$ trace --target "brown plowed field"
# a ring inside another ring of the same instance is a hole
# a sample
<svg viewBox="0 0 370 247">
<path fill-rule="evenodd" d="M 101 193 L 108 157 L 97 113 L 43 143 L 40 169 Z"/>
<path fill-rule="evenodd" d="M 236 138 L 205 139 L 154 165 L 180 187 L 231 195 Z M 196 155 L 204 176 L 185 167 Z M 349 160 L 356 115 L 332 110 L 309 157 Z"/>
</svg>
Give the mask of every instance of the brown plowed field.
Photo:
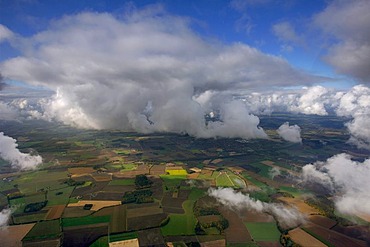
<svg viewBox="0 0 370 247">
<path fill-rule="evenodd" d="M 109 215 L 111 216 L 111 220 L 109 224 L 109 229 L 111 233 L 114 233 L 123 232 L 127 230 L 126 217 L 127 216 L 126 205 L 120 205 L 116 206 L 104 208 L 94 213 L 94 216 L 102 216 Z"/>
<path fill-rule="evenodd" d="M 106 200 L 104 201 L 110 200 L 115 201 L 122 200 L 124 193 L 108 192 L 97 192 L 95 197 L 93 198 L 96 200 Z"/>
<path fill-rule="evenodd" d="M 130 218 L 127 219 L 127 223 L 128 231 L 144 229 L 150 228 L 159 227 L 162 221 L 163 221 L 167 218 L 167 214 L 165 213 L 160 213 L 162 214 L 158 214 L 147 216 L 145 216 Z"/>
<path fill-rule="evenodd" d="M 65 205 L 57 205 L 52 207 L 51 207 L 46 217 L 46 221 L 47 220 L 57 219 L 61 217 L 65 208 Z"/>
<path fill-rule="evenodd" d="M 344 235 L 328 229 L 314 224 L 308 224 L 304 226 L 304 229 L 306 229 L 310 232 L 319 236 L 326 240 L 328 242 L 337 247 L 366 247 L 366 243 L 364 241 L 356 240 Z"/>
<path fill-rule="evenodd" d="M 83 247 L 87 247 L 89 246 L 100 237 L 108 234 L 108 225 L 104 223 L 105 224 L 98 224 L 85 226 L 73 227 L 64 228 L 63 230 L 64 234 L 63 245 L 65 247 L 76 247 L 74 246 Z"/>
<path fill-rule="evenodd" d="M 239 214 L 242 216 L 242 220 L 245 222 L 273 222 L 275 221 L 273 217 L 270 215 L 262 212 L 258 212 L 251 210 L 244 210 Z"/>
<path fill-rule="evenodd" d="M 94 212 L 89 210 L 84 210 L 83 207 L 66 207 L 64 210 L 63 214 L 63 218 L 77 217 L 81 217 L 85 216 L 90 215 Z"/>
<path fill-rule="evenodd" d="M 0 246 L 18 247 L 22 247 L 22 241 L 21 241 L 26 234 L 30 231 L 35 224 L 25 224 L 21 225 L 17 225 L 4 227 L 0 227 Z"/>
<path fill-rule="evenodd" d="M 138 236 L 140 245 L 143 246 L 165 246 L 164 240 L 159 228 L 154 228 L 156 229 L 153 229 L 138 231 Z"/>
<path fill-rule="evenodd" d="M 74 168 L 68 168 L 68 171 L 69 173 L 74 175 L 74 174 L 78 175 L 85 174 L 89 174 L 94 172 L 95 170 L 91 167 L 78 167 Z"/>
<path fill-rule="evenodd" d="M 127 212 L 127 217 L 130 218 L 145 216 L 147 216 L 155 214 L 159 214 L 163 213 L 163 209 L 158 206 L 160 205 L 155 205 L 157 206 L 144 207 L 140 208 L 128 209 Z"/>
<path fill-rule="evenodd" d="M 335 220 L 330 219 L 327 217 L 319 215 L 311 215 L 310 217 L 309 215 L 309 220 L 315 224 L 316 224 L 323 227 L 331 229 L 330 228 L 334 227 L 337 223 Z"/>
<path fill-rule="evenodd" d="M 166 174 L 165 169 L 166 169 L 166 165 L 153 165 L 150 169 L 150 175 L 159 175 Z"/>
<path fill-rule="evenodd" d="M 187 179 L 197 179 L 199 177 L 199 173 L 192 173 L 187 175 Z"/>
<path fill-rule="evenodd" d="M 108 173 L 92 173 L 91 175 L 95 181 L 99 182 L 110 181 L 112 180 L 112 174 Z"/>
<path fill-rule="evenodd" d="M 257 242 L 258 246 L 263 247 L 281 247 L 281 244 L 277 241 L 259 241 Z"/>
<path fill-rule="evenodd" d="M 231 211 L 231 210 L 225 207 L 219 207 L 219 209 L 221 213 L 229 222 L 229 226 L 225 231 L 226 237 L 226 241 L 229 243 L 243 243 L 251 241 L 252 239 L 249 232 L 243 222 L 235 211 Z"/>
<path fill-rule="evenodd" d="M 296 228 L 290 231 L 289 232 L 289 236 L 291 237 L 292 241 L 298 244 L 303 247 L 324 247 L 328 245 L 326 245 L 315 238 L 311 235 L 304 231 L 300 228 Z"/>
<path fill-rule="evenodd" d="M 202 224 L 208 224 L 210 223 L 219 221 L 221 218 L 221 216 L 217 215 L 207 215 L 205 216 L 200 216 L 198 217 L 198 221 Z"/>
</svg>

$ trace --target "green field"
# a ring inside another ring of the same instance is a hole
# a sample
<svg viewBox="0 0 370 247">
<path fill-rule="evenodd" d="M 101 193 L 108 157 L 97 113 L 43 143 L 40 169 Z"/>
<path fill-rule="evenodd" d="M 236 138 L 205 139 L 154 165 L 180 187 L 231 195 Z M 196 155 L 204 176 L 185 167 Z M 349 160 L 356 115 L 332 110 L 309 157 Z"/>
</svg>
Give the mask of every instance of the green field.
<svg viewBox="0 0 370 247">
<path fill-rule="evenodd" d="M 109 215 L 105 216 L 98 216 L 88 215 L 90 216 L 78 217 L 70 218 L 66 218 L 62 219 L 62 226 L 65 227 L 77 226 L 94 224 L 101 223 L 109 223 L 110 221 L 110 217 Z"/>
<path fill-rule="evenodd" d="M 13 217 L 13 220 L 15 224 L 21 224 L 33 222 L 37 222 L 41 220 L 44 220 L 47 214 L 47 212 L 42 212 L 44 213 L 38 213 L 25 215 Z"/>
<path fill-rule="evenodd" d="M 195 233 L 194 228 L 195 230 L 196 221 L 197 221 L 194 215 L 193 211 L 194 201 L 192 200 L 187 200 L 183 203 L 183 207 L 185 212 L 184 214 L 170 214 L 170 219 L 169 223 L 161 228 L 162 235 L 166 236 L 181 235 L 194 235 Z"/>
<path fill-rule="evenodd" d="M 245 172 L 244 173 L 243 171 L 242 176 L 252 183 L 258 187 L 263 188 L 261 189 L 265 188 L 269 187 L 269 186 L 262 182 L 252 177 Z"/>
<path fill-rule="evenodd" d="M 279 231 L 275 222 L 246 222 L 245 224 L 252 237 L 255 241 L 279 241 L 281 233 Z"/>
<path fill-rule="evenodd" d="M 59 220 L 52 220 L 50 221 L 43 221 L 39 222 L 28 232 L 24 238 L 24 240 L 44 239 L 53 238 L 57 237 L 61 235 L 61 230 L 59 222 Z"/>
<path fill-rule="evenodd" d="M 69 198 L 74 189 L 74 187 L 70 186 L 59 189 L 50 191 L 49 190 L 47 196 L 48 202 L 47 206 L 59 205 L 68 204 L 69 202 Z"/>
<path fill-rule="evenodd" d="M 163 185 L 166 191 L 166 187 L 167 189 L 168 190 L 174 190 L 178 187 L 179 187 L 182 181 L 186 179 L 186 175 L 176 175 L 178 176 L 172 175 L 160 175 L 160 177 L 163 181 Z"/>
<path fill-rule="evenodd" d="M 308 193 L 306 192 L 301 190 L 293 187 L 282 186 L 278 188 L 280 189 L 279 190 L 283 192 L 286 192 L 294 196 L 294 197 L 298 197 L 305 193 Z"/>
<path fill-rule="evenodd" d="M 212 177 L 216 176 L 213 174 L 218 174 L 216 177 L 216 185 L 219 187 L 225 187 L 244 188 L 245 186 L 244 181 L 242 181 L 242 179 L 230 171 L 227 170 L 220 173 L 216 172 L 213 173 Z"/>
<path fill-rule="evenodd" d="M 54 190 L 63 188 L 66 186 L 59 180 L 68 179 L 68 172 L 66 171 L 54 172 L 50 172 L 42 170 L 43 171 L 35 171 L 27 173 L 16 179 L 15 179 L 13 183 L 18 185 L 20 191 L 25 194 L 34 193 L 42 189 L 47 190 Z"/>
</svg>

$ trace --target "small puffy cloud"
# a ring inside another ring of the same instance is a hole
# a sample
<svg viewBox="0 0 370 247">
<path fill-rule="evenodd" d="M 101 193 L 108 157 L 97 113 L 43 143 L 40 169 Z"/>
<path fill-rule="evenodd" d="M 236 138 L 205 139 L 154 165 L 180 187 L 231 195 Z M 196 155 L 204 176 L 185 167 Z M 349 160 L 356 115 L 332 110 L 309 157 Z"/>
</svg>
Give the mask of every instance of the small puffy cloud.
<svg viewBox="0 0 370 247">
<path fill-rule="evenodd" d="M 295 143 L 300 143 L 302 142 L 301 133 L 301 128 L 297 125 L 289 125 L 289 122 L 287 122 L 283 124 L 277 129 L 277 132 L 281 138 L 282 137 L 284 140 Z"/>
<path fill-rule="evenodd" d="M 246 208 L 260 212 L 265 212 L 270 214 L 274 216 L 277 220 L 280 226 L 284 228 L 290 228 L 295 227 L 305 222 L 304 216 L 295 208 L 289 207 L 284 206 L 286 205 L 275 203 L 267 203 L 251 198 L 248 194 L 244 194 L 240 192 L 237 192 L 231 188 L 210 188 L 207 193 L 212 197 L 216 198 L 219 202 L 233 209 L 239 209 Z"/>
<path fill-rule="evenodd" d="M 272 167 L 269 171 L 269 173 L 268 173 L 271 178 L 272 179 L 273 179 L 277 176 L 281 175 L 281 170 L 277 167 Z"/>
<path fill-rule="evenodd" d="M 0 131 L 0 157 L 6 161 L 10 162 L 11 166 L 18 169 L 25 170 L 35 169 L 38 165 L 42 163 L 42 157 L 38 155 L 34 155 L 23 153 L 18 150 L 18 145 L 16 142 L 16 140 L 8 136 L 4 135 L 4 133 Z"/>
<path fill-rule="evenodd" d="M 6 208 L 4 209 L 0 212 L 0 227 L 6 226 L 8 224 L 11 214 L 11 210 Z"/>
<path fill-rule="evenodd" d="M 329 51 L 325 58 L 326 61 L 335 67 L 338 72 L 352 76 L 366 83 L 370 83 L 370 72 L 369 68 L 370 62 L 370 31 L 369 27 L 370 19 L 368 12 L 370 8 L 370 2 L 366 0 L 358 0 L 354 1 L 333 1 L 320 13 L 314 16 L 314 23 L 327 35 L 334 37 L 336 41 L 329 47 Z"/>
<path fill-rule="evenodd" d="M 357 215 L 370 215 L 370 196 L 368 192 L 370 189 L 370 180 L 368 179 L 370 175 L 370 159 L 366 159 L 363 163 L 351 160 L 351 156 L 347 154 L 343 153 L 330 158 L 325 162 L 318 162 L 314 164 L 310 164 L 303 167 L 302 174 L 303 181 L 317 182 L 336 192 L 335 199 L 335 205 L 340 212 Z"/>
</svg>

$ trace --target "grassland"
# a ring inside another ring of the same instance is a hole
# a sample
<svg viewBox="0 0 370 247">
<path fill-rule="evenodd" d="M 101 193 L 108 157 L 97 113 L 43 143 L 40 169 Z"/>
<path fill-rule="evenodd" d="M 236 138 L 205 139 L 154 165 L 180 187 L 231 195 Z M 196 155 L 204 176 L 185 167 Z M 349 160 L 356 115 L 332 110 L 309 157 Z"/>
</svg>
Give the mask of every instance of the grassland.
<svg viewBox="0 0 370 247">
<path fill-rule="evenodd" d="M 165 189 L 166 190 L 175 190 L 179 188 L 181 184 L 182 181 L 186 179 L 186 175 L 160 175 L 160 177 L 163 181 L 163 186 Z"/>
<path fill-rule="evenodd" d="M 46 239 L 59 237 L 61 234 L 61 230 L 59 222 L 59 220 L 53 220 L 49 221 L 42 221 L 35 224 L 33 228 L 28 232 L 24 238 L 24 240 L 25 240 Z"/>
<path fill-rule="evenodd" d="M 135 179 L 131 179 L 130 178 L 126 179 L 115 179 L 109 182 L 109 185 L 119 185 L 123 186 L 130 185 L 135 185 Z"/>
<path fill-rule="evenodd" d="M 65 227 L 79 226 L 95 224 L 102 223 L 109 223 L 110 221 L 110 216 L 96 216 L 90 215 L 88 216 L 82 217 L 66 218 L 62 219 L 62 226 Z"/>
<path fill-rule="evenodd" d="M 279 231 L 275 222 L 247 222 L 245 224 L 252 237 L 255 241 L 279 241 L 281 233 Z"/>
<path fill-rule="evenodd" d="M 183 208 L 185 212 L 184 214 L 171 214 L 170 217 L 169 223 L 161 228 L 162 235 L 166 236 L 181 235 L 194 235 L 196 231 L 194 231 L 196 223 L 196 219 L 193 212 L 194 201 L 192 200 L 186 200 L 183 204 Z"/>
</svg>

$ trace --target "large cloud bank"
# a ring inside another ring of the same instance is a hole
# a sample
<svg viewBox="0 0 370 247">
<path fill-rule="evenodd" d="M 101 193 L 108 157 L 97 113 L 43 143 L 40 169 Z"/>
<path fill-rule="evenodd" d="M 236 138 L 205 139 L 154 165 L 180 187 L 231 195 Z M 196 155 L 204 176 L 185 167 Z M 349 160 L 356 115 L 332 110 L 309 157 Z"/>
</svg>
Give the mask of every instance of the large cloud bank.
<svg viewBox="0 0 370 247">
<path fill-rule="evenodd" d="M 325 58 L 325 60 L 336 68 L 338 72 L 350 75 L 366 83 L 370 83 L 370 72 L 369 68 L 370 60 L 370 27 L 369 29 L 370 17 L 369 13 L 370 5 L 370 1 L 366 0 L 357 0 L 355 1 L 332 1 L 325 10 L 318 14 L 313 18 L 318 27 L 330 38 L 334 38 L 336 41 L 334 45 L 329 48 L 329 51 Z"/>
<path fill-rule="evenodd" d="M 230 98 L 225 103 L 210 104 L 218 109 L 208 109 L 195 100 L 200 96 L 212 92 L 230 94 L 247 90 L 260 88 L 309 84 L 317 82 L 323 79 L 292 68 L 285 60 L 279 57 L 265 54 L 247 45 L 239 43 L 228 45 L 202 39 L 190 28 L 191 24 L 188 19 L 169 15 L 157 7 L 149 8 L 119 17 L 106 13 L 84 13 L 64 17 L 53 22 L 48 29 L 27 38 L 7 34 L 7 40 L 19 50 L 22 55 L 5 61 L 0 65 L 0 70 L 5 77 L 47 87 L 57 92 L 53 98 L 44 104 L 44 118 L 52 118 L 74 126 L 85 128 L 115 128 L 145 132 L 164 131 L 188 134 L 199 137 L 222 137 L 237 136 L 246 138 L 265 137 L 263 130 L 258 127 L 259 119 L 251 114 L 244 105 L 233 102 Z M 221 111 L 220 121 L 207 125 L 203 116 L 211 110 Z M 238 134 L 234 128 L 239 128 Z"/>
<path fill-rule="evenodd" d="M 279 223 L 281 227 L 286 228 L 296 227 L 304 222 L 304 217 L 297 209 L 293 208 L 288 208 L 282 204 L 261 202 L 261 201 L 250 198 L 248 194 L 244 194 L 240 192 L 237 192 L 231 188 L 211 188 L 207 191 L 210 196 L 215 198 L 221 203 L 232 208 L 237 209 L 247 208 L 259 212 L 264 212 L 268 213 L 272 215 L 276 218 Z"/>
<path fill-rule="evenodd" d="M 282 137 L 284 140 L 295 143 L 300 143 L 302 142 L 301 133 L 301 128 L 297 125 L 289 125 L 289 122 L 287 122 L 283 124 L 277 129 L 277 132 L 281 138 Z"/>
<path fill-rule="evenodd" d="M 16 140 L 8 136 L 4 135 L 4 133 L 0 131 L 0 157 L 5 160 L 11 163 L 12 167 L 23 170 L 27 170 L 36 168 L 38 165 L 42 163 L 42 157 L 38 155 L 34 155 L 23 153 L 18 150 L 18 145 L 16 142 Z"/>
<path fill-rule="evenodd" d="M 341 153 L 330 158 L 325 162 L 318 162 L 314 164 L 310 164 L 303 167 L 302 172 L 302 177 L 303 181 L 317 182 L 328 188 L 334 192 L 336 192 L 335 204 L 338 210 L 344 213 L 360 215 L 370 215 L 370 179 L 369 181 L 370 173 L 370 159 L 365 160 L 363 163 L 351 160 L 351 157 L 347 154 Z"/>
<path fill-rule="evenodd" d="M 241 98 L 253 114 L 269 114 L 278 111 L 283 111 L 295 113 L 311 114 L 324 116 L 330 114 L 335 114 L 338 116 L 353 119 L 345 124 L 351 136 L 350 142 L 361 148 L 370 149 L 370 117 L 370 88 L 364 85 L 357 85 L 345 91 L 337 91 L 320 86 L 315 86 L 293 91 L 281 91 L 257 93 L 246 95 Z"/>
</svg>

